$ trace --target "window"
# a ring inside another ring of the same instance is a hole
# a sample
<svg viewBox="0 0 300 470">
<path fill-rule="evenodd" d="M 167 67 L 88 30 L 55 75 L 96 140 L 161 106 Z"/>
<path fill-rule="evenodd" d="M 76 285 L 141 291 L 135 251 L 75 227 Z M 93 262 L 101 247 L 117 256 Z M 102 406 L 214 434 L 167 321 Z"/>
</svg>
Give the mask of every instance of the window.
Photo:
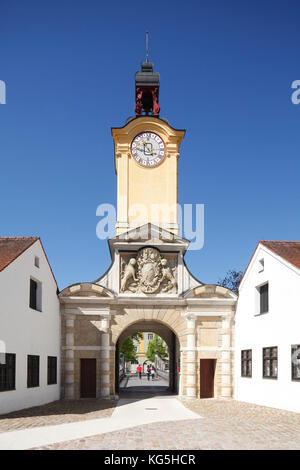
<svg viewBox="0 0 300 470">
<path fill-rule="evenodd" d="M 242 350 L 241 353 L 241 376 L 244 377 L 252 377 L 252 350 Z"/>
<path fill-rule="evenodd" d="M 300 345 L 292 345 L 291 350 L 292 370 L 292 380 L 295 381 L 300 381 Z"/>
<path fill-rule="evenodd" d="M 48 356 L 48 385 L 57 384 L 57 357 L 52 357 Z"/>
<path fill-rule="evenodd" d="M 34 263 L 35 267 L 39 268 L 40 266 L 40 262 L 39 257 L 36 256 L 34 260 Z"/>
<path fill-rule="evenodd" d="M 264 259 L 260 259 L 262 260 L 259 260 L 258 265 L 258 271 L 259 273 L 264 271 Z"/>
<path fill-rule="evenodd" d="M 271 347 L 267 348 L 263 348 L 263 378 L 272 378 L 277 379 L 278 375 L 278 348 L 276 347 Z"/>
<path fill-rule="evenodd" d="M 40 360 L 39 356 L 28 355 L 27 377 L 27 387 L 30 388 L 35 387 L 39 387 L 39 360 Z"/>
<path fill-rule="evenodd" d="M 259 313 L 267 313 L 269 308 L 269 285 L 268 283 L 259 287 L 260 305 L 260 309 Z"/>
<path fill-rule="evenodd" d="M 0 392 L 2 391 L 6 391 L 15 390 L 15 386 L 16 356 L 15 354 L 9 354 L 8 353 L 1 355 L 3 359 L 0 364 Z"/>
<path fill-rule="evenodd" d="M 32 309 L 40 311 L 42 310 L 42 284 L 34 279 L 30 279 L 30 292 L 29 305 Z"/>
<path fill-rule="evenodd" d="M 153 334 L 148 334 L 148 340 L 151 341 L 153 340 Z"/>
<path fill-rule="evenodd" d="M 37 301 L 37 282 L 32 279 L 30 279 L 30 308 L 35 309 L 36 311 Z"/>
</svg>

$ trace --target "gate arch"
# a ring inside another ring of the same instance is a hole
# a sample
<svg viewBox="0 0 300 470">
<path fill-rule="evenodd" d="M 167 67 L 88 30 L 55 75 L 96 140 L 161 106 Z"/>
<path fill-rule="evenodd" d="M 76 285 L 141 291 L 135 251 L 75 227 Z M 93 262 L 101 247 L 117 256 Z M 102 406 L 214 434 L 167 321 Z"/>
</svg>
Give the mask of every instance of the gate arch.
<svg viewBox="0 0 300 470">
<path fill-rule="evenodd" d="M 132 308 L 128 307 L 123 309 L 115 314 L 113 320 L 111 327 L 111 340 L 113 345 L 115 346 L 119 338 L 124 331 L 132 325 L 136 323 L 147 322 L 156 322 L 166 326 L 177 336 L 181 347 L 183 346 L 186 327 L 186 319 L 181 316 L 181 310 L 176 309 L 173 307 L 168 307 L 163 309 L 158 307 L 146 308 L 138 308 L 134 307 Z"/>
<path fill-rule="evenodd" d="M 169 352 L 169 390 L 173 393 L 179 393 L 180 381 L 180 377 L 178 373 L 177 366 L 180 356 L 180 350 L 183 340 L 186 321 L 175 308 L 157 309 L 154 307 L 151 309 L 127 309 L 121 316 L 116 315 L 111 329 L 112 333 L 112 343 L 115 347 L 115 365 L 114 363 L 115 377 L 114 384 L 116 393 L 119 393 L 119 347 L 127 337 L 139 331 L 156 333 L 167 343 Z"/>
</svg>

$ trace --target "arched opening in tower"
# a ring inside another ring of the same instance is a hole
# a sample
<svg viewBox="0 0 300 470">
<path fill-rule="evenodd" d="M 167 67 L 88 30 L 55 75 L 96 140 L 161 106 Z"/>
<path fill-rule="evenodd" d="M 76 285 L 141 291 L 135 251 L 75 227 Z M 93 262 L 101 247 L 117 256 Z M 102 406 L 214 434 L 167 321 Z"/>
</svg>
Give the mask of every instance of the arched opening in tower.
<svg viewBox="0 0 300 470">
<path fill-rule="evenodd" d="M 153 97 L 151 91 L 149 92 L 144 92 L 142 96 L 142 107 L 144 111 L 146 114 L 147 116 L 153 109 Z"/>
</svg>

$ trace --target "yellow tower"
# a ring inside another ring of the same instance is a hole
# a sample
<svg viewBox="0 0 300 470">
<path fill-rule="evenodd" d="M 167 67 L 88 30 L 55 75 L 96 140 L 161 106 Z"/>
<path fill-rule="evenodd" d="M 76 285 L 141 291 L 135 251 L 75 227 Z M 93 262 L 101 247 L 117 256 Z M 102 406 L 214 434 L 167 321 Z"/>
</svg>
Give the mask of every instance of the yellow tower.
<svg viewBox="0 0 300 470">
<path fill-rule="evenodd" d="M 129 118 L 125 126 L 121 128 L 111 128 L 115 147 L 115 165 L 117 177 L 117 215 L 116 234 L 119 235 L 132 229 L 151 222 L 178 235 L 178 216 L 177 212 L 178 194 L 178 188 L 177 179 L 179 150 L 185 131 L 173 129 L 165 119 L 159 118 L 158 94 L 159 88 L 159 74 L 153 72 L 153 64 L 146 62 L 142 64 L 142 71 L 135 75 L 136 95 L 135 118 Z"/>
</svg>

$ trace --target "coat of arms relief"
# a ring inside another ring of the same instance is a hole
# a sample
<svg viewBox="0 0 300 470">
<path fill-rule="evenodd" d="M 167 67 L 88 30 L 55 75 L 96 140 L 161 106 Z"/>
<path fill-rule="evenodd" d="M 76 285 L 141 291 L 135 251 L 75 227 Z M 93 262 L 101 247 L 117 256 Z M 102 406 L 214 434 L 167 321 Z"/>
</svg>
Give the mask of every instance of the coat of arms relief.
<svg viewBox="0 0 300 470">
<path fill-rule="evenodd" d="M 163 256 L 156 248 L 147 247 L 139 251 L 135 258 L 128 255 L 121 256 L 120 291 L 126 293 L 142 293 L 146 294 L 163 293 L 177 293 L 177 255 L 169 255 Z"/>
</svg>

